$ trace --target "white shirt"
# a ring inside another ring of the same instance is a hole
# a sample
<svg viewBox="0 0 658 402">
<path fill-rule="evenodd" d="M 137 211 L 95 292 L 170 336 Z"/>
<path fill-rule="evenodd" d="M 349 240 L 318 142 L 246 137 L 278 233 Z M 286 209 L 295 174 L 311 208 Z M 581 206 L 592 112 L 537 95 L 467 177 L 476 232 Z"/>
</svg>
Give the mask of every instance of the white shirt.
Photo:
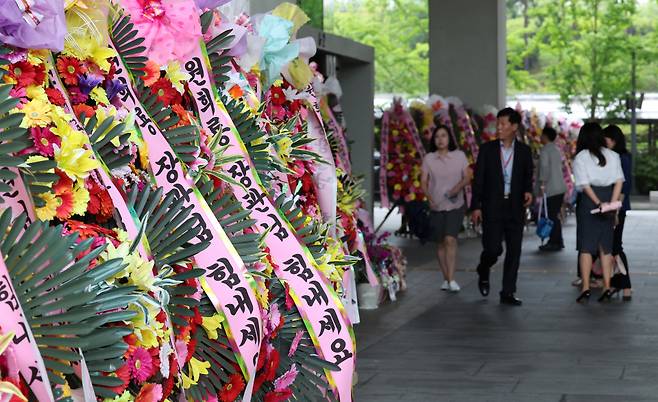
<svg viewBox="0 0 658 402">
<path fill-rule="evenodd" d="M 619 180 L 624 181 L 624 176 L 619 155 L 615 152 L 606 148 L 602 148 L 602 152 L 606 162 L 605 166 L 599 166 L 598 158 L 587 150 L 583 150 L 576 155 L 573 168 L 575 179 L 575 183 L 578 190 L 582 190 L 586 186 L 608 186 L 613 184 Z"/>
</svg>

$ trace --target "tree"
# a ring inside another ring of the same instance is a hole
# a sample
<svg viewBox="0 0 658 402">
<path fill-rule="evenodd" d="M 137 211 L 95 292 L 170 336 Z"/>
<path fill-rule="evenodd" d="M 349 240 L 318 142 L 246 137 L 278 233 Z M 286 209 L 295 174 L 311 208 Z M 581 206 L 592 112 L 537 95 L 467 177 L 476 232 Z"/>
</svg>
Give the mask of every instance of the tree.
<svg viewBox="0 0 658 402">
<path fill-rule="evenodd" d="M 544 21 L 536 36 L 541 50 L 554 54 L 557 61 L 548 67 L 551 87 L 559 93 L 562 101 L 567 109 L 573 101 L 584 103 L 591 119 L 604 114 L 615 114 L 624 108 L 623 101 L 630 89 L 631 68 L 630 63 L 633 50 L 639 47 L 639 36 L 629 36 L 636 10 L 636 0 L 558 0 L 544 3 L 539 12 Z"/>
<path fill-rule="evenodd" d="M 428 58 L 429 47 L 428 40 L 428 9 L 427 0 L 335 0 L 331 3 L 333 8 L 329 10 L 329 3 L 325 7 L 325 29 L 335 34 L 351 38 L 375 48 L 375 87 L 377 92 L 403 94 L 415 96 L 428 94 L 429 67 Z"/>
</svg>

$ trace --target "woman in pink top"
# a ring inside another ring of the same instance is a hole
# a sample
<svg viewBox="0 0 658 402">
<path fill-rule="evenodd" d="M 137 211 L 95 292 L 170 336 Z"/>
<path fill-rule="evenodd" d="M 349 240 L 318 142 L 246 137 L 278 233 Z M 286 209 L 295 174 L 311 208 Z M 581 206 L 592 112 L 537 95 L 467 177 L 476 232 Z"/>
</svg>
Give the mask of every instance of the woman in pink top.
<svg viewBox="0 0 658 402">
<path fill-rule="evenodd" d="M 464 216 L 464 188 L 471 181 L 471 174 L 465 154 L 458 149 L 447 127 L 441 125 L 435 128 L 430 145 L 430 151 L 423 160 L 421 181 L 423 189 L 429 200 L 431 211 L 430 219 L 432 231 L 432 239 L 438 242 L 437 258 L 445 280 L 440 289 L 456 292 L 461 290 L 454 277 L 456 267 L 457 237 L 461 229 Z"/>
</svg>

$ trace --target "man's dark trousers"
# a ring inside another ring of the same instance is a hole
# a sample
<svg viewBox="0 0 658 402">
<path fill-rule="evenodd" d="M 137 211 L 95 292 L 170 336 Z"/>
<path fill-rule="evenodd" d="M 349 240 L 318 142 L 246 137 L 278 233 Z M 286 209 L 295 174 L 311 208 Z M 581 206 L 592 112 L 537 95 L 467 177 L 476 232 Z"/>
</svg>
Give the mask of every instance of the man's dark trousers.
<svg viewBox="0 0 658 402">
<path fill-rule="evenodd" d="M 503 204 L 504 208 L 500 211 L 500 215 L 493 217 L 483 217 L 483 230 L 482 239 L 483 249 L 477 271 L 481 279 L 487 281 L 489 280 L 490 269 L 497 261 L 498 257 L 502 255 L 503 251 L 502 242 L 505 241 L 506 247 L 506 253 L 504 261 L 503 282 L 502 295 L 510 295 L 516 292 L 516 285 L 522 247 L 523 233 L 524 223 L 518 219 L 518 212 L 512 210 L 510 200 L 505 200 Z"/>
<path fill-rule="evenodd" d="M 564 197 L 564 193 L 548 197 L 547 198 L 547 210 L 549 219 L 553 221 L 553 226 L 550 237 L 547 243 L 556 246 L 563 247 L 564 246 L 562 234 L 562 230 L 560 216 L 561 208 L 563 203 Z"/>
</svg>

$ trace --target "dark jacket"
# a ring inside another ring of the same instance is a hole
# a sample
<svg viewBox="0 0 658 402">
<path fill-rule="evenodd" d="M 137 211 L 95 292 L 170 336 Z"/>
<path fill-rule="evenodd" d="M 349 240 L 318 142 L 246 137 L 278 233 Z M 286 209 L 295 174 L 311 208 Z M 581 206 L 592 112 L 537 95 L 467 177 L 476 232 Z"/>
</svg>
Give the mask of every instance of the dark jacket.
<svg viewBox="0 0 658 402">
<path fill-rule="evenodd" d="M 472 187 L 472 196 L 471 209 L 481 209 L 483 221 L 502 220 L 505 216 L 501 213 L 504 207 L 504 181 L 502 167 L 500 144 L 499 139 L 481 145 L 477 159 Z M 515 143 L 510 195 L 512 218 L 519 222 L 523 222 L 525 210 L 524 203 L 524 193 L 532 193 L 533 173 L 533 162 L 530 147 L 517 140 Z"/>
<path fill-rule="evenodd" d="M 622 189 L 622 194 L 624 194 L 624 200 L 621 208 L 625 211 L 631 210 L 630 197 L 631 192 L 632 188 L 632 157 L 630 153 L 626 152 L 627 153 L 620 154 L 620 159 L 623 171 L 625 178 Z"/>
</svg>

